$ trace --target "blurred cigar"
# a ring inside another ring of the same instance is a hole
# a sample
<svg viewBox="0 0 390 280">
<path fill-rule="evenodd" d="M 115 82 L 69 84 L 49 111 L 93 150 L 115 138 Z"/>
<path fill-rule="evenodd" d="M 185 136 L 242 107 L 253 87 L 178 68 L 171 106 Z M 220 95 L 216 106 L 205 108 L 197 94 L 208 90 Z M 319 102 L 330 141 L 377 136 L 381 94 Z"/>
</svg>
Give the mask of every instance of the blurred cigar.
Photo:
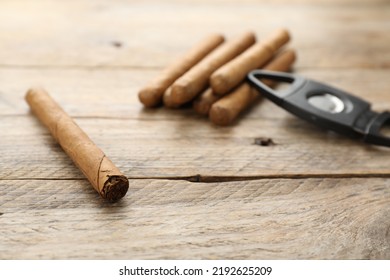
<svg viewBox="0 0 390 280">
<path fill-rule="evenodd" d="M 37 117 L 48 129 L 54 138 L 68 155 L 84 174 L 95 189 L 101 196 L 111 202 L 115 202 L 125 195 L 129 187 L 129 181 L 102 151 L 98 148 L 78 125 L 63 110 L 49 95 L 45 90 L 39 88 L 35 88 L 28 91 L 25 98 L 34 113 Z"/>
<path fill-rule="evenodd" d="M 194 100 L 193 105 L 194 110 L 198 113 L 202 115 L 208 115 L 211 107 L 214 103 L 222 97 L 221 95 L 216 95 L 211 88 L 208 88 L 199 96 Z M 295 52 L 291 49 L 283 51 L 276 55 L 264 68 L 265 70 L 278 71 L 287 71 L 292 63 L 294 62 L 295 58 Z M 272 86 L 274 82 L 273 80 L 263 80 L 267 85 Z"/>
<path fill-rule="evenodd" d="M 206 37 L 184 54 L 163 70 L 158 76 L 139 92 L 139 100 L 147 107 L 154 107 L 161 104 L 163 95 L 167 88 L 172 85 L 173 82 L 201 60 L 209 53 L 224 41 L 224 37 L 219 34 L 212 34 Z"/>
<path fill-rule="evenodd" d="M 245 82 L 230 93 L 222 97 L 210 106 L 209 117 L 211 121 L 215 124 L 224 126 L 229 125 L 236 119 L 238 115 L 250 106 L 261 95 L 248 84 Z M 274 71 L 288 71 L 296 58 L 296 53 L 290 49 L 284 51 L 279 54 L 270 62 L 263 69 Z M 270 80 L 262 80 L 269 86 L 274 86 L 274 81 Z M 202 105 L 205 107 L 208 105 Z"/>
<path fill-rule="evenodd" d="M 290 37 L 288 31 L 284 29 L 280 29 L 271 34 L 271 35 L 260 42 L 255 44 L 240 55 L 215 71 L 210 78 L 210 84 L 215 94 L 220 95 L 224 95 L 241 83 L 241 82 L 249 71 L 262 67 L 266 62 L 270 60 L 277 51 L 280 48 L 289 41 Z"/>
<path fill-rule="evenodd" d="M 247 32 L 224 43 L 212 52 L 172 84 L 172 92 L 171 92 L 174 103 L 179 104 L 183 104 L 190 101 L 198 95 L 203 90 L 207 87 L 211 74 L 217 69 L 241 53 L 255 43 L 255 36 L 253 32 Z"/>
<path fill-rule="evenodd" d="M 172 97 L 172 91 L 170 86 L 164 93 L 163 98 L 163 102 L 165 107 L 172 109 L 180 108 L 179 107 L 183 104 L 179 104 L 175 103 Z"/>
<path fill-rule="evenodd" d="M 209 87 L 200 95 L 193 101 L 193 108 L 197 113 L 201 115 L 205 115 L 205 116 L 209 114 L 209 111 L 213 103 L 214 103 L 222 97 L 218 95 L 214 94 L 213 89 Z"/>
</svg>

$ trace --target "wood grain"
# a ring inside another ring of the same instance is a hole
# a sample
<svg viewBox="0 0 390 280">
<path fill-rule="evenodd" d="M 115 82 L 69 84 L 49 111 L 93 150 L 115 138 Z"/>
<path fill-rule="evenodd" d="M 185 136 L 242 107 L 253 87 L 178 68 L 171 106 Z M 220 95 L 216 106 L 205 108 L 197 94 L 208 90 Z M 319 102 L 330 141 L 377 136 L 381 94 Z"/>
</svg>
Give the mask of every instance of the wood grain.
<svg viewBox="0 0 390 280">
<path fill-rule="evenodd" d="M 118 204 L 112 205 L 101 201 L 85 180 L 19 180 L 1 180 L 0 199 L 0 241 L 0 259 L 40 259 L 63 258 L 122 259 L 217 259 L 221 258 L 238 259 L 278 259 L 282 258 L 313 259 L 388 259 L 390 255 L 390 181 L 386 179 L 317 179 L 288 180 L 280 179 L 206 184 L 167 180 L 131 180 L 129 194 Z"/>
<path fill-rule="evenodd" d="M 119 1 L 114 5 L 103 0 L 95 1 L 84 0 L 63 2 L 42 0 L 34 1 L 22 1 L 6 0 L 1 3 L 0 16 L 0 40 L 2 44 L 0 51 L 0 65 L 24 67 L 26 66 L 101 67 L 107 66 L 134 67 L 163 67 L 173 60 L 177 53 L 187 49 L 205 35 L 205 31 L 212 32 L 222 32 L 231 37 L 246 29 L 253 29 L 261 38 L 279 27 L 288 27 L 292 34 L 294 47 L 305 55 L 299 57 L 299 64 L 306 67 L 389 67 L 390 53 L 388 46 L 390 35 L 388 31 L 390 7 L 388 1 L 335 1 L 330 5 L 326 0 L 316 1 L 252 1 L 190 1 L 184 6 L 181 1 L 129 1 Z M 121 42 L 121 48 L 114 42 Z"/>
<path fill-rule="evenodd" d="M 246 118 L 234 127 L 224 128 L 215 127 L 206 120 L 189 116 L 184 122 L 173 120 L 161 120 L 156 123 L 148 120 L 138 120 L 94 118 L 80 118 L 76 120 L 79 125 L 119 168 L 123 173 L 132 178 L 162 178 L 195 176 L 199 174 L 205 177 L 236 177 L 315 176 L 321 175 L 390 176 L 389 149 L 372 146 L 332 133 L 326 132 L 293 117 L 282 120 L 269 119 L 259 120 Z M 30 116 L 4 117 L 0 125 L 0 130 L 8 132 L 0 141 L 0 178 L 6 179 L 29 178 L 83 178 L 46 130 L 34 117 Z M 271 137 L 277 145 L 264 147 L 253 144 L 256 137 Z"/>
<path fill-rule="evenodd" d="M 297 51 L 296 73 L 334 85 L 372 102 L 374 110 L 390 110 L 389 90 L 390 60 L 389 40 L 390 6 L 388 0 L 242 0 L 141 1 L 126 0 L 111 2 L 104 1 L 2 0 L 0 7 L 0 259 L 320 259 L 390 259 L 390 149 L 371 146 L 314 127 L 300 120 L 265 100 L 256 104 L 231 127 L 215 127 L 189 108 L 181 110 L 144 110 L 137 97 L 138 90 L 175 57 L 210 32 L 221 32 L 229 39 L 245 30 L 253 30 L 260 39 L 278 27 L 287 27 L 292 35 L 292 45 Z M 91 138 L 131 180 L 129 194 L 119 203 L 111 205 L 99 198 L 87 181 L 39 122 L 31 114 L 23 99 L 26 89 L 37 84 L 45 87 Z M 256 137 L 272 138 L 276 145 L 267 147 L 253 145 Z"/>
<path fill-rule="evenodd" d="M 157 74 L 158 70 L 134 69 L 59 69 L 55 68 L 43 69 L 34 67 L 22 69 L 8 68 L 0 69 L 0 115 L 15 115 L 26 114 L 30 111 L 23 98 L 28 88 L 34 85 L 40 85 L 47 89 L 50 93 L 72 117 L 93 117 L 116 118 L 146 119 L 156 121 L 170 119 L 180 119 L 184 116 L 192 115 L 191 110 L 144 109 L 137 96 L 138 90 Z M 307 69 L 296 66 L 294 71 L 298 74 L 327 83 L 345 90 L 371 102 L 374 109 L 383 111 L 390 108 L 388 77 L 390 76 L 390 69 L 337 69 Z M 275 118 L 285 119 L 289 114 L 266 102 L 252 108 L 245 118 L 255 118 L 259 120 L 270 117 Z M 300 54 L 298 49 L 298 64 Z"/>
</svg>

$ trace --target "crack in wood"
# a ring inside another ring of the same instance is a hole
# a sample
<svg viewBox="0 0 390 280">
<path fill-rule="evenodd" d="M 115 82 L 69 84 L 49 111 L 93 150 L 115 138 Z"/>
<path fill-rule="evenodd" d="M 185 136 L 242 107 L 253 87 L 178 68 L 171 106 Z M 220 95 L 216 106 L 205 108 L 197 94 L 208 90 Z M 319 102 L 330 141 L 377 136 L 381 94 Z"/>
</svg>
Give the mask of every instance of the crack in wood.
<svg viewBox="0 0 390 280">
<path fill-rule="evenodd" d="M 310 179 L 314 178 L 323 179 L 333 179 L 345 178 L 349 179 L 358 178 L 390 178 L 390 173 L 370 173 L 364 174 L 346 173 L 344 174 L 276 174 L 274 175 L 270 174 L 266 175 L 248 176 L 221 176 L 199 175 L 201 174 L 186 176 L 171 176 L 163 177 L 165 176 L 143 177 L 126 177 L 130 180 L 182 180 L 194 183 L 212 183 L 223 182 L 246 181 L 272 179 Z M 0 178 L 0 180 L 6 181 L 31 180 L 31 181 L 38 180 L 51 181 L 72 180 L 88 180 L 85 178 L 74 177 L 62 178 L 44 178 L 40 177 L 32 178 Z"/>
</svg>

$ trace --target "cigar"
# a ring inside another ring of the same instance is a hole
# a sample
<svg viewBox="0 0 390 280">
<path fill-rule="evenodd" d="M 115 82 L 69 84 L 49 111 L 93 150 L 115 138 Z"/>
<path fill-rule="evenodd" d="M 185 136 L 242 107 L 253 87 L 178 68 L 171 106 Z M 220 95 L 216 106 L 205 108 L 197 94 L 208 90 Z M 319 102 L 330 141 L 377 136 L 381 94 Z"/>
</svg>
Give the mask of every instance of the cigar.
<svg viewBox="0 0 390 280">
<path fill-rule="evenodd" d="M 231 124 L 241 112 L 256 100 L 257 96 L 255 90 L 250 87 L 246 82 L 245 82 L 232 92 L 226 95 L 214 103 L 211 107 L 209 113 L 209 117 L 211 121 L 215 124 L 219 125 L 224 126 Z"/>
<path fill-rule="evenodd" d="M 138 96 L 140 101 L 147 107 L 154 107 L 161 104 L 163 94 L 173 82 L 201 60 L 209 53 L 224 41 L 224 37 L 219 34 L 210 34 L 194 46 L 187 52 L 167 67 L 152 81 L 146 86 L 140 90 Z"/>
<path fill-rule="evenodd" d="M 87 178 L 97 192 L 104 198 L 111 202 L 116 202 L 125 195 L 129 187 L 129 181 L 110 160 L 91 140 L 86 134 L 72 119 L 49 95 L 44 89 L 34 88 L 28 91 L 25 98 L 32 111 L 37 117 L 48 129 L 54 138 Z"/>
<path fill-rule="evenodd" d="M 222 96 L 217 95 L 213 92 L 212 88 L 207 88 L 204 92 L 199 95 L 193 102 L 193 108 L 198 114 L 203 115 L 205 116 L 209 114 L 209 111 L 213 103 L 214 103 L 222 97 Z"/>
<path fill-rule="evenodd" d="M 245 82 L 230 93 L 222 97 L 211 106 L 209 113 L 210 120 L 215 124 L 224 126 L 229 125 L 236 119 L 238 115 L 255 102 L 260 95 L 256 90 L 251 87 L 248 83 Z M 263 68 L 266 70 L 277 71 L 288 71 L 296 58 L 296 55 L 294 50 L 289 49 L 284 51 L 279 54 Z M 275 86 L 275 81 L 267 79 L 269 80 L 262 80 L 267 86 Z"/>
<path fill-rule="evenodd" d="M 265 70 L 278 71 L 288 71 L 290 67 L 296 58 L 295 52 L 291 48 L 281 52 L 274 57 L 264 68 Z M 222 97 L 221 95 L 217 95 L 213 92 L 212 88 L 208 88 L 194 100 L 193 105 L 193 109 L 198 113 L 202 115 L 208 115 L 211 107 L 214 103 Z M 273 80 L 262 80 L 269 86 L 271 86 L 276 82 Z"/>
<path fill-rule="evenodd" d="M 180 108 L 179 107 L 183 104 L 179 104 L 175 103 L 172 97 L 172 93 L 171 88 L 170 86 L 164 93 L 163 98 L 163 102 L 165 107 L 172 109 Z"/>
<path fill-rule="evenodd" d="M 254 45 L 237 57 L 221 67 L 212 74 L 210 78 L 210 84 L 215 94 L 219 95 L 223 95 L 229 92 L 241 82 L 249 71 L 262 67 L 276 52 L 280 48 L 289 41 L 290 37 L 288 31 L 284 29 L 279 29 L 264 40 Z"/>
<path fill-rule="evenodd" d="M 274 71 L 286 72 L 290 70 L 293 63 L 295 62 L 296 58 L 296 52 L 292 49 L 286 49 L 277 54 L 263 69 L 265 70 Z M 275 80 L 269 79 L 262 79 L 262 82 L 268 86 L 271 87 L 275 86 L 277 82 Z"/>
<path fill-rule="evenodd" d="M 226 42 L 212 52 L 177 80 L 172 84 L 172 99 L 177 104 L 183 104 L 190 101 L 198 95 L 203 90 L 207 87 L 210 76 L 214 71 L 241 53 L 255 43 L 255 36 L 253 32 L 247 32 L 231 40 Z"/>
</svg>

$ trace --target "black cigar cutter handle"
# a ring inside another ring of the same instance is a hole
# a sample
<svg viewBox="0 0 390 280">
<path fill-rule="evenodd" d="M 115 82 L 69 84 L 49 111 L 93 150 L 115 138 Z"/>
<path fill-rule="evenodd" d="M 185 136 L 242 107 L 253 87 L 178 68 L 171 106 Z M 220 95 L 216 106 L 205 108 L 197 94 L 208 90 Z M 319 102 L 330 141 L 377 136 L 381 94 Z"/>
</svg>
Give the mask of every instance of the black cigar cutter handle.
<svg viewBox="0 0 390 280">
<path fill-rule="evenodd" d="M 322 127 L 352 137 L 362 138 L 364 142 L 390 147 L 390 137 L 381 134 L 381 128 L 385 125 L 390 125 L 390 112 L 386 112 L 378 113 L 371 110 L 369 103 L 357 97 L 343 91 L 322 83 L 304 78 L 300 76 L 287 73 L 261 70 L 254 70 L 249 73 L 247 78 L 251 84 L 267 98 L 296 116 Z M 276 91 L 265 85 L 260 79 L 270 79 L 270 80 L 290 83 L 290 86 L 284 90 Z"/>
</svg>

